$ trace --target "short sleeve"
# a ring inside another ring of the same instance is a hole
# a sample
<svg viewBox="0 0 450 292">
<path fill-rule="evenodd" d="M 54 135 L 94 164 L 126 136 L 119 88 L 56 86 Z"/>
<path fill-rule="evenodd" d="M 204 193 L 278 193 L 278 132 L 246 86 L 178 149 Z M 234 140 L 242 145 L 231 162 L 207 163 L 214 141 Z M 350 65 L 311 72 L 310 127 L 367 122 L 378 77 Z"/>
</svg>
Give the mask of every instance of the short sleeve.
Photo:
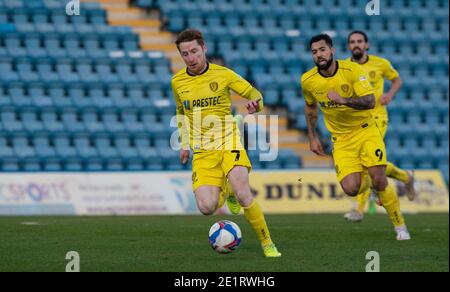
<svg viewBox="0 0 450 292">
<path fill-rule="evenodd" d="M 374 94 L 374 89 L 370 83 L 367 74 L 362 67 L 363 66 L 358 65 L 354 65 L 352 71 L 352 77 L 353 87 L 354 91 L 357 96 L 365 96 L 370 94 Z"/>
<path fill-rule="evenodd" d="M 233 71 L 228 69 L 227 72 L 227 78 L 229 83 L 229 88 L 241 96 L 248 99 L 251 91 L 253 87 L 252 86 L 249 82 L 239 75 Z"/>
<path fill-rule="evenodd" d="M 399 74 L 388 60 L 385 60 L 384 64 L 383 65 L 383 73 L 385 77 L 389 80 L 393 80 L 400 76 L 399 75 Z"/>
<path fill-rule="evenodd" d="M 311 105 L 315 103 L 315 100 L 313 96 L 309 90 L 308 89 L 306 84 L 303 80 L 303 78 L 302 78 L 300 83 L 302 90 L 302 94 L 304 98 L 306 103 L 309 105 Z"/>
</svg>

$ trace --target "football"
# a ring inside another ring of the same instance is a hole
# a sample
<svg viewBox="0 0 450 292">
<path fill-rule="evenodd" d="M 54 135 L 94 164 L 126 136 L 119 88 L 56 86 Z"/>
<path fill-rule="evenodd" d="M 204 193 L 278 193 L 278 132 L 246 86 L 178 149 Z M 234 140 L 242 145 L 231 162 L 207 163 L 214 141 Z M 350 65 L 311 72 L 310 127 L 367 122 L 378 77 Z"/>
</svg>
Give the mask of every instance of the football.
<svg viewBox="0 0 450 292">
<path fill-rule="evenodd" d="M 209 231 L 209 242 L 212 248 L 217 252 L 223 254 L 229 253 L 235 250 L 240 244 L 242 236 L 241 231 L 237 224 L 231 221 L 226 220 L 222 220 L 217 222 L 212 225 Z"/>
</svg>

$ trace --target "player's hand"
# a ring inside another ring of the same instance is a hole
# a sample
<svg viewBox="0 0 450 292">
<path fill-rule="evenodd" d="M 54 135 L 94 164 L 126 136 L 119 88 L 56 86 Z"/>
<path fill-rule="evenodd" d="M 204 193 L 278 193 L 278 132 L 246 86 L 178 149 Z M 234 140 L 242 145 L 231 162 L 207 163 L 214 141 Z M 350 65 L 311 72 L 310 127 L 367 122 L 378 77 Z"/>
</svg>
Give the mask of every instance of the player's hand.
<svg viewBox="0 0 450 292">
<path fill-rule="evenodd" d="M 310 139 L 310 147 L 311 151 L 320 156 L 326 156 L 326 155 L 323 149 L 322 145 L 320 141 L 317 137 Z"/>
<path fill-rule="evenodd" d="M 380 103 L 383 105 L 388 105 L 392 100 L 392 96 L 391 96 L 388 94 L 383 94 L 380 99 Z"/>
<path fill-rule="evenodd" d="M 189 150 L 180 150 L 180 161 L 182 164 L 186 164 L 189 160 L 190 152 Z"/>
<path fill-rule="evenodd" d="M 329 91 L 327 95 L 328 98 L 338 104 L 345 104 L 346 102 L 345 98 L 341 97 L 337 92 L 332 90 L 333 91 Z"/>
<path fill-rule="evenodd" d="M 261 100 L 260 98 L 256 100 L 252 100 L 247 103 L 246 106 L 247 109 L 249 114 L 252 114 L 258 112 L 259 108 L 259 103 Z"/>
</svg>

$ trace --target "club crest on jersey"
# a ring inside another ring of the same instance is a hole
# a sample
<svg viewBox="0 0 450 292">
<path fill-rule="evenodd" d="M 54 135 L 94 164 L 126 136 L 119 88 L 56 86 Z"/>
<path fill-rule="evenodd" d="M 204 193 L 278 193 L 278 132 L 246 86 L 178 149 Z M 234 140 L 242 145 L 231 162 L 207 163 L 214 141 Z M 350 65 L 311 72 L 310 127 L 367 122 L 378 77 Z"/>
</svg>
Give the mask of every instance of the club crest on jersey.
<svg viewBox="0 0 450 292">
<path fill-rule="evenodd" d="M 218 83 L 216 82 L 212 82 L 209 84 L 211 91 L 216 92 L 218 88 Z"/>
<path fill-rule="evenodd" d="M 369 76 L 372 80 L 373 79 L 376 77 L 376 72 L 374 71 L 370 71 Z"/>
<path fill-rule="evenodd" d="M 343 84 L 341 87 L 342 91 L 346 93 L 350 90 L 350 86 L 347 84 Z"/>
<path fill-rule="evenodd" d="M 191 109 L 190 105 L 190 101 L 189 100 L 185 100 L 184 102 L 184 106 L 186 110 L 190 110 Z"/>
</svg>

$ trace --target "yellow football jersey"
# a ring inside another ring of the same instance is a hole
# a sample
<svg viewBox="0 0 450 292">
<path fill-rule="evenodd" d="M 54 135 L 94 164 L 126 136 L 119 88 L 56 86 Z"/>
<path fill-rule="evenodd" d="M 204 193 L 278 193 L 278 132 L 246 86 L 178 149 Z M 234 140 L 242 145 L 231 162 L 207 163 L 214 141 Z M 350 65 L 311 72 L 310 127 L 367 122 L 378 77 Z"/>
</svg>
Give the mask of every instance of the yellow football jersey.
<svg viewBox="0 0 450 292">
<path fill-rule="evenodd" d="M 232 116 L 231 107 L 230 89 L 243 97 L 249 99 L 253 88 L 251 84 L 230 69 L 214 64 L 208 64 L 205 72 L 199 75 L 191 75 L 186 68 L 180 71 L 172 77 L 171 83 L 176 102 L 177 115 L 183 115 L 189 127 L 185 129 L 185 134 L 189 133 L 189 143 L 192 150 L 215 150 L 233 148 L 243 148 L 240 144 L 240 135 L 235 122 Z M 182 137 L 182 145 L 185 146 L 187 141 Z M 232 136 L 232 146 L 229 145 Z"/>
<path fill-rule="evenodd" d="M 380 99 L 384 92 L 384 84 L 385 78 L 392 80 L 396 79 L 399 75 L 397 71 L 393 67 L 389 61 L 383 58 L 376 56 L 372 55 L 368 55 L 368 59 L 365 63 L 361 65 L 366 72 L 373 87 L 374 87 L 376 100 L 376 107 L 372 110 L 372 114 L 380 119 L 388 119 L 388 115 L 387 111 L 386 106 L 380 103 Z M 351 58 L 347 59 L 347 60 L 351 61 Z"/>
<path fill-rule="evenodd" d="M 354 98 L 374 94 L 374 90 L 369 81 L 367 75 L 361 66 L 349 61 L 337 60 L 338 67 L 336 73 L 330 77 L 321 76 L 317 66 L 301 76 L 301 85 L 304 98 L 308 104 L 318 103 L 324 115 L 325 123 L 327 128 L 334 136 L 339 135 L 348 134 L 352 132 L 356 129 L 372 120 L 371 114 L 369 110 L 357 110 L 344 105 L 337 104 L 327 97 L 328 91 L 335 91 L 341 96 L 345 98 Z"/>
</svg>

